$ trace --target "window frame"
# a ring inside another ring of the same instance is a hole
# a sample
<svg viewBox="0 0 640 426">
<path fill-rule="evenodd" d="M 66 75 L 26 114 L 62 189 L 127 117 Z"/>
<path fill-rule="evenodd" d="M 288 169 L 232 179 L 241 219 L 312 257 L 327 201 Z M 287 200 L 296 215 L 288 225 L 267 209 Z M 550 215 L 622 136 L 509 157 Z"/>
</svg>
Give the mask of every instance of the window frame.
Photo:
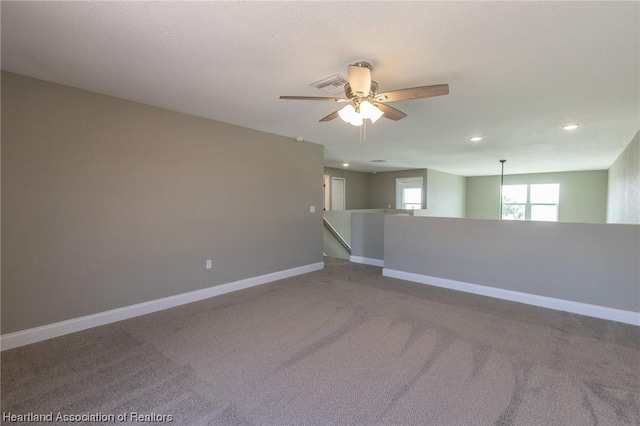
<svg viewBox="0 0 640 426">
<path fill-rule="evenodd" d="M 500 215 L 501 220 L 512 220 L 535 221 L 554 222 L 558 222 L 560 217 L 560 183 L 530 183 L 528 184 L 505 184 L 501 185 L 501 200 L 502 208 Z M 558 191 L 558 199 L 557 203 L 531 203 L 531 187 L 536 185 L 557 185 Z M 526 203 L 518 202 L 509 203 L 504 201 L 504 188 L 507 186 L 522 186 L 526 187 Z M 555 220 L 532 219 L 532 206 L 556 206 L 556 216 Z M 523 219 L 504 218 L 504 210 L 506 205 L 513 206 L 525 206 L 524 217 Z"/>
<path fill-rule="evenodd" d="M 396 209 L 405 210 L 416 210 L 423 209 L 425 204 L 424 180 L 422 176 L 414 176 L 410 177 L 396 178 Z M 404 189 L 408 188 L 419 188 L 421 191 L 420 197 L 420 201 L 419 205 L 416 203 L 406 203 L 404 199 Z M 418 206 L 415 208 L 406 208 L 405 206 L 409 204 L 413 206 Z M 419 185 L 415 184 L 415 182 L 419 182 Z"/>
</svg>

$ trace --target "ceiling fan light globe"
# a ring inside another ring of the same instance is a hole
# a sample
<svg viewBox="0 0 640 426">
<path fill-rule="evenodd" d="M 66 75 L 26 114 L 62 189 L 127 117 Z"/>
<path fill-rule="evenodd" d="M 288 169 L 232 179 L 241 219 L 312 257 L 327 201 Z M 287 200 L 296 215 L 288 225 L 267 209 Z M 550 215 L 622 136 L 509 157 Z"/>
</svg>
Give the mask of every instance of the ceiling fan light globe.
<svg viewBox="0 0 640 426">
<path fill-rule="evenodd" d="M 375 116 L 371 118 L 370 119 L 372 123 L 374 123 L 383 115 L 382 111 L 380 114 Z"/>
<path fill-rule="evenodd" d="M 384 114 L 381 110 L 374 105 L 367 101 L 363 101 L 360 105 L 360 109 L 362 116 L 366 119 L 370 119 L 373 124 Z"/>
<path fill-rule="evenodd" d="M 348 104 L 343 108 L 339 110 L 338 114 L 343 121 L 347 123 L 350 123 L 357 115 L 357 114 L 353 105 L 352 104 Z"/>
<path fill-rule="evenodd" d="M 349 123 L 355 126 L 359 126 L 363 125 L 363 118 L 361 114 L 358 114 L 356 113 L 353 118 L 349 121 Z"/>
</svg>

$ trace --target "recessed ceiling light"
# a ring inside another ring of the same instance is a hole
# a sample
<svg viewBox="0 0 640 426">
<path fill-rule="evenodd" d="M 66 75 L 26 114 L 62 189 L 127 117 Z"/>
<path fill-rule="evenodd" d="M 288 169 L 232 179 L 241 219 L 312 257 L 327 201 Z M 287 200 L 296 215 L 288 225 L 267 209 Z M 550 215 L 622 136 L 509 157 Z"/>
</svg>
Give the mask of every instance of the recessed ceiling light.
<svg viewBox="0 0 640 426">
<path fill-rule="evenodd" d="M 349 167 L 349 163 L 343 163 L 343 167 Z"/>
<path fill-rule="evenodd" d="M 566 124 L 568 125 L 564 125 L 563 128 L 565 130 L 573 130 L 579 127 L 579 124 Z"/>
<path fill-rule="evenodd" d="M 470 141 L 474 142 L 478 142 L 482 140 L 483 138 L 480 136 L 474 136 L 470 138 Z"/>
<path fill-rule="evenodd" d="M 302 137 L 298 137 L 295 139 L 299 142 L 303 142 L 304 140 L 304 138 Z"/>
</svg>

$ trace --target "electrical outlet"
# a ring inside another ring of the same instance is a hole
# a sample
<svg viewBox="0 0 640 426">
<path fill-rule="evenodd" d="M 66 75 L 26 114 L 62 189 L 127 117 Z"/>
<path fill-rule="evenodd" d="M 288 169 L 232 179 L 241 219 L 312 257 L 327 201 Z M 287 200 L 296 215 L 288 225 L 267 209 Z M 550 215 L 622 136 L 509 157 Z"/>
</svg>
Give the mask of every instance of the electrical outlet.
<svg viewBox="0 0 640 426">
<path fill-rule="evenodd" d="M 315 213 L 315 206 L 311 205 L 313 206 L 310 206 L 310 213 Z"/>
<path fill-rule="evenodd" d="M 210 259 L 208 260 L 206 260 L 206 269 L 212 269 L 212 260 Z"/>
</svg>

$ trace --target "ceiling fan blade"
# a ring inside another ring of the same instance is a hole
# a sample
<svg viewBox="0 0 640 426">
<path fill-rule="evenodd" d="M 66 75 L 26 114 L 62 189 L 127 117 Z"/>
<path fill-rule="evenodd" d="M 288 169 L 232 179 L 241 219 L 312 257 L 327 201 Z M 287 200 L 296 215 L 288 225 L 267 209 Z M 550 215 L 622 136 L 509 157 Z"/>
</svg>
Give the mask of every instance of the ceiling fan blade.
<svg viewBox="0 0 640 426">
<path fill-rule="evenodd" d="M 402 89 L 381 93 L 375 96 L 375 101 L 386 102 L 390 102 L 414 99 L 426 98 L 436 96 L 449 94 L 449 88 L 448 84 L 440 84 L 438 85 L 424 86 Z"/>
<path fill-rule="evenodd" d="M 337 110 L 319 120 L 319 122 L 324 122 L 332 120 L 338 117 L 339 115 L 339 111 L 341 110 Z"/>
<path fill-rule="evenodd" d="M 350 100 L 345 98 L 325 97 L 321 97 L 299 96 L 280 96 L 280 99 L 293 100 L 317 100 L 326 101 L 343 102 L 347 102 Z"/>
<path fill-rule="evenodd" d="M 388 118 L 392 120 L 397 121 L 407 116 L 408 115 L 399 110 L 390 106 L 386 105 L 382 103 L 374 103 L 373 105 L 380 109 L 383 113 L 384 117 Z"/>
</svg>

